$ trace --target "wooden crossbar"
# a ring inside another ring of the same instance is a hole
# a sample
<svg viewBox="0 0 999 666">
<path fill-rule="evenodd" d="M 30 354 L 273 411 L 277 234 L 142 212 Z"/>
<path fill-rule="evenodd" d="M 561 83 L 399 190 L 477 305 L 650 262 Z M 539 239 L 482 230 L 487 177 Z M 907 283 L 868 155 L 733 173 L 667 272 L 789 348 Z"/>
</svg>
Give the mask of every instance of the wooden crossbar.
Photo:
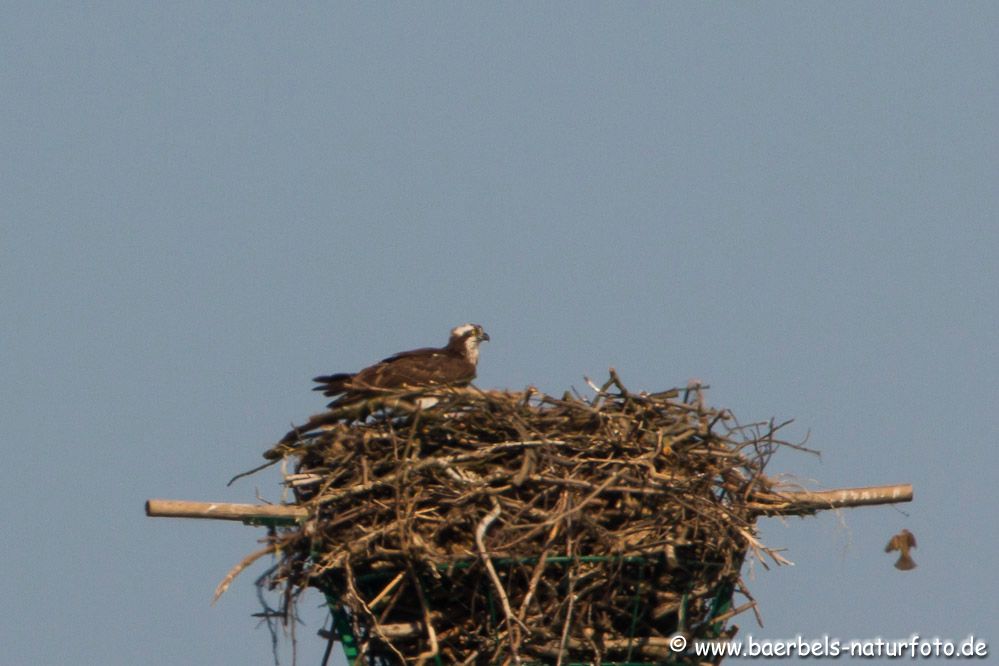
<svg viewBox="0 0 999 666">
<path fill-rule="evenodd" d="M 913 498 L 913 489 L 911 483 L 890 485 L 840 489 L 824 491 L 798 491 L 777 493 L 787 501 L 778 505 L 770 512 L 782 515 L 820 510 L 910 502 Z"/>
<path fill-rule="evenodd" d="M 148 499 L 145 505 L 146 515 L 152 517 L 172 517 L 243 521 L 250 520 L 283 519 L 298 520 L 306 518 L 308 513 L 304 507 L 283 505 L 264 505 L 158 499 Z"/>
<path fill-rule="evenodd" d="M 913 498 L 912 484 L 889 485 L 840 489 L 824 491 L 791 491 L 776 493 L 767 497 L 765 501 L 753 502 L 752 506 L 760 515 L 792 515 L 830 509 L 911 502 Z M 265 505 L 157 499 L 149 499 L 145 506 L 147 516 L 244 521 L 271 521 L 275 520 L 292 522 L 305 519 L 308 515 L 307 508 L 290 505 Z"/>
</svg>

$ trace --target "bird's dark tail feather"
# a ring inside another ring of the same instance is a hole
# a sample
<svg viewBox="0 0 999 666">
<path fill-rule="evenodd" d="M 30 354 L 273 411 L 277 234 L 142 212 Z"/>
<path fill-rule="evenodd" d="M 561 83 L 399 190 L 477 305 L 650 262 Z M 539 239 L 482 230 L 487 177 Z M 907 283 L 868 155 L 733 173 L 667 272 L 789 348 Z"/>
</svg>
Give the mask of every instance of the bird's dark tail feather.
<svg viewBox="0 0 999 666">
<path fill-rule="evenodd" d="M 910 570 L 916 568 L 916 564 L 912 558 L 907 554 L 902 554 L 900 556 L 895 564 L 895 568 L 902 570 Z"/>
<path fill-rule="evenodd" d="M 347 373 L 338 373 L 331 375 L 314 377 L 313 381 L 320 384 L 312 389 L 316 391 L 322 391 L 325 396 L 331 397 L 340 394 L 347 390 L 347 385 L 353 378 L 355 374 Z"/>
</svg>

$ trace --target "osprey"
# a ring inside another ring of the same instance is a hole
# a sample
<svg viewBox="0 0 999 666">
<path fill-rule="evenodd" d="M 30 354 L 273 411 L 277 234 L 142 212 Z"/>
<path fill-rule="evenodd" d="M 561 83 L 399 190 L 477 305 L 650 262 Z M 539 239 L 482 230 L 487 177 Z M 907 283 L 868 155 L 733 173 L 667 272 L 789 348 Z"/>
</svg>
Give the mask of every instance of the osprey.
<svg viewBox="0 0 999 666">
<path fill-rule="evenodd" d="M 480 325 L 468 323 L 452 328 L 447 345 L 441 348 L 422 348 L 396 354 L 356 373 L 341 373 L 313 378 L 320 385 L 313 389 L 335 398 L 328 406 L 332 408 L 373 397 L 386 390 L 438 386 L 442 385 L 465 386 L 475 378 L 480 343 L 491 339 Z M 277 445 L 264 454 L 265 459 L 276 460 L 284 454 L 283 445 L 295 442 L 304 434 L 337 421 L 339 416 L 335 411 L 313 415 L 306 423 L 289 431 Z"/>
<path fill-rule="evenodd" d="M 480 343 L 489 340 L 489 336 L 480 325 L 468 323 L 452 328 L 447 345 L 441 348 L 422 348 L 395 354 L 356 373 L 341 373 L 313 378 L 319 385 L 312 390 L 322 391 L 325 396 L 336 398 L 328 405 L 332 407 L 375 395 L 384 390 L 411 387 L 424 387 L 442 385 L 465 386 L 475 378 Z"/>
</svg>

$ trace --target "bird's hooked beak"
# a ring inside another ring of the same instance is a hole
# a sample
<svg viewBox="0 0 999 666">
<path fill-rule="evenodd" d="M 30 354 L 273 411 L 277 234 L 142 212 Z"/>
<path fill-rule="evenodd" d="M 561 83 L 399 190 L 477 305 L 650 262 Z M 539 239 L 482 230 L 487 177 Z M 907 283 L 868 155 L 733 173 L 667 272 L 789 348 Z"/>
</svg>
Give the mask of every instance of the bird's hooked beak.
<svg viewBox="0 0 999 666">
<path fill-rule="evenodd" d="M 490 336 L 485 331 L 480 329 L 477 336 L 477 340 L 481 342 L 482 341 L 488 341 L 490 340 Z"/>
</svg>

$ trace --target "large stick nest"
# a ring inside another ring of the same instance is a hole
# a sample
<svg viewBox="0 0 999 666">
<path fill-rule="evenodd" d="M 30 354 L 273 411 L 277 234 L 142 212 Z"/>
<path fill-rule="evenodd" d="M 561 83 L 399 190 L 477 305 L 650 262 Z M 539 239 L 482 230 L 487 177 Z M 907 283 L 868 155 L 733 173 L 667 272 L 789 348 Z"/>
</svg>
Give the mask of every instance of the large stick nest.
<svg viewBox="0 0 999 666">
<path fill-rule="evenodd" d="M 772 484 L 762 470 L 778 444 L 773 423 L 739 426 L 726 411 L 706 407 L 700 387 L 652 394 L 628 392 L 613 373 L 592 399 L 567 394 L 560 399 L 537 392 L 486 392 L 473 388 L 394 393 L 334 410 L 310 421 L 312 430 L 294 431 L 267 455 L 294 463 L 284 479 L 310 517 L 298 526 L 271 531 L 269 549 L 279 560 L 259 584 L 282 590 L 283 611 L 290 612 L 298 595 L 311 585 L 329 597 L 341 640 L 357 642 L 360 663 L 601 663 L 661 660 L 670 655 L 668 638 L 679 632 L 691 639 L 730 635 L 724 620 L 754 604 L 731 607 L 733 590 L 750 597 L 739 576 L 747 552 L 769 552 L 756 541 L 754 497 L 771 494 Z"/>
</svg>

